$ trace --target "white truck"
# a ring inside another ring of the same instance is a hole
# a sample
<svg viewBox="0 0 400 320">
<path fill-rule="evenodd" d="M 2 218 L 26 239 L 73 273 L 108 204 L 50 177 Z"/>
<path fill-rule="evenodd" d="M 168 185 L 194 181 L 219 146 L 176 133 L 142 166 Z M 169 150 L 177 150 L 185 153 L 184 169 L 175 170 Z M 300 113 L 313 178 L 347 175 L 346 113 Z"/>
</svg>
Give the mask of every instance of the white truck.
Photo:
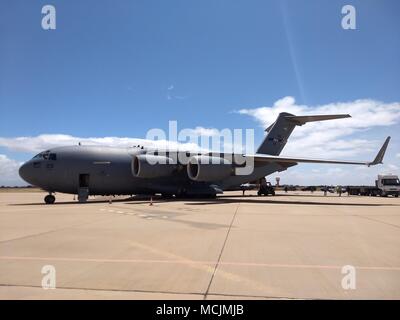
<svg viewBox="0 0 400 320">
<path fill-rule="evenodd" d="M 348 186 L 347 189 L 348 195 L 376 196 L 381 196 L 386 197 L 390 195 L 398 197 L 400 193 L 400 182 L 398 176 L 390 174 L 391 175 L 378 175 L 377 180 L 375 180 L 375 186 Z"/>
</svg>

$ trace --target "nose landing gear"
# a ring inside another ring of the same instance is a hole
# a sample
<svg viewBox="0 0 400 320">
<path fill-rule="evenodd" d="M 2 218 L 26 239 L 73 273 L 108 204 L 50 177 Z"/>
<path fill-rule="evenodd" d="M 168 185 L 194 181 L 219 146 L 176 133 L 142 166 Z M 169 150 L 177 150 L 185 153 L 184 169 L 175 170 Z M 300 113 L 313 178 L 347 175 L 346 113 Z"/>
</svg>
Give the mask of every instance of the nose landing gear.
<svg viewBox="0 0 400 320">
<path fill-rule="evenodd" d="M 55 201 L 55 196 L 51 194 L 48 194 L 50 195 L 45 196 L 44 200 L 46 204 L 53 204 Z"/>
</svg>

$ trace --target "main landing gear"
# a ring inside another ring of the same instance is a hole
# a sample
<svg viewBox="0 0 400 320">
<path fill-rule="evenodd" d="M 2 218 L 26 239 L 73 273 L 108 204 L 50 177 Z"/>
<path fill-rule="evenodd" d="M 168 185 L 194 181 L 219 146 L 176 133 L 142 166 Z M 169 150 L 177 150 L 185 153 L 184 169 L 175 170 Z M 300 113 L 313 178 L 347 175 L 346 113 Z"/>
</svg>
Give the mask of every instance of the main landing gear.
<svg viewBox="0 0 400 320">
<path fill-rule="evenodd" d="M 44 200 L 46 204 L 53 204 L 55 201 L 55 196 L 51 194 L 48 194 L 50 195 L 45 196 Z"/>
<path fill-rule="evenodd" d="M 260 179 L 260 187 L 257 193 L 258 195 L 259 196 L 263 196 L 261 195 L 267 196 L 270 194 L 273 196 L 275 196 L 275 190 L 271 183 L 266 181 L 265 178 L 261 178 L 263 179 Z"/>
</svg>

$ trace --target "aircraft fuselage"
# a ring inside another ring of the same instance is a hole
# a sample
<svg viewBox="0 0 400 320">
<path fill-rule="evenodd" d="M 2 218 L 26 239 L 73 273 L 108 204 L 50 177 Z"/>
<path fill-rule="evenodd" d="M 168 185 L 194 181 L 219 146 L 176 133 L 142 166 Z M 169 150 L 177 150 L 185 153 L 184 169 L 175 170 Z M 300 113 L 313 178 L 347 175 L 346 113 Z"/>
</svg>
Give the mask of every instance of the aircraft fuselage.
<svg viewBox="0 0 400 320">
<path fill-rule="evenodd" d="M 49 192 L 59 192 L 77 194 L 80 187 L 87 187 L 90 195 L 119 195 L 142 194 L 153 194 L 157 193 L 170 194 L 188 193 L 193 194 L 206 194 L 215 193 L 215 189 L 209 188 L 213 183 L 196 182 L 189 179 L 186 170 L 178 170 L 171 176 L 152 179 L 139 178 L 132 175 L 132 156 L 146 152 L 139 148 L 120 148 L 97 146 L 70 146 L 54 148 L 42 153 L 28 161 L 20 169 L 20 175 L 24 180 Z M 264 176 L 280 169 L 276 164 L 268 164 L 261 167 L 255 167 L 252 174 L 244 176 L 233 176 L 223 180 L 213 182 L 222 190 L 248 182 Z"/>
</svg>

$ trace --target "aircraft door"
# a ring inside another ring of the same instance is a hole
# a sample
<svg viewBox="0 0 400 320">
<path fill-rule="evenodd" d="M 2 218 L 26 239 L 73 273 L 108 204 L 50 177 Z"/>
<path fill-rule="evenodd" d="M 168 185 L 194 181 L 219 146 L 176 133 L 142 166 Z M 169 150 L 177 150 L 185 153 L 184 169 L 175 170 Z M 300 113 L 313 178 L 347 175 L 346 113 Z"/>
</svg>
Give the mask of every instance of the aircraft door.
<svg viewBox="0 0 400 320">
<path fill-rule="evenodd" d="M 79 188 L 89 188 L 89 181 L 90 175 L 88 174 L 79 174 Z"/>
<path fill-rule="evenodd" d="M 78 197 L 78 201 L 81 202 L 86 202 L 87 199 L 89 194 L 89 187 L 90 175 L 88 174 L 79 174 L 79 178 Z"/>
</svg>

